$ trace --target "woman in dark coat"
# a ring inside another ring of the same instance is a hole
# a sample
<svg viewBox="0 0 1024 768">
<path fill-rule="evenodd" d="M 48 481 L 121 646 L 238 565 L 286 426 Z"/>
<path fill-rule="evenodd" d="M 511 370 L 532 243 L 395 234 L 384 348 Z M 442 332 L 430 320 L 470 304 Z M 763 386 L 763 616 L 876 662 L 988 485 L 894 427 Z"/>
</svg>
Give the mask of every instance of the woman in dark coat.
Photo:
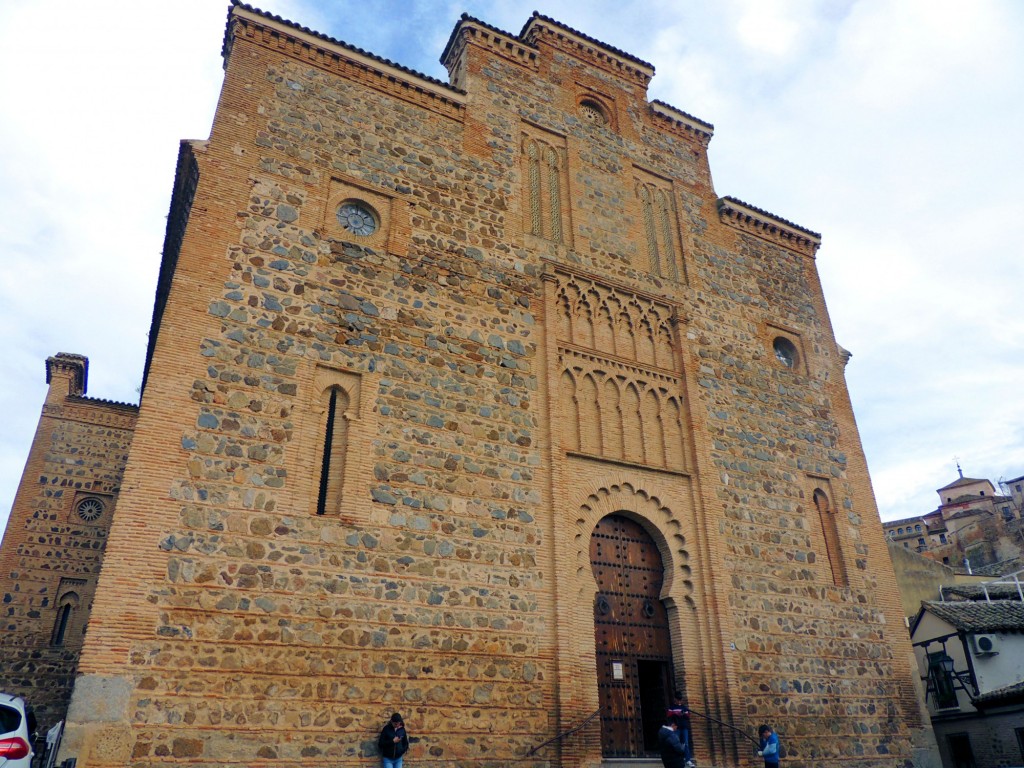
<svg viewBox="0 0 1024 768">
<path fill-rule="evenodd" d="M 409 745 L 408 735 L 405 729 L 403 719 L 399 713 L 394 713 L 382 730 L 377 743 L 382 753 L 382 768 L 402 768 L 404 754 L 408 751 Z"/>
</svg>

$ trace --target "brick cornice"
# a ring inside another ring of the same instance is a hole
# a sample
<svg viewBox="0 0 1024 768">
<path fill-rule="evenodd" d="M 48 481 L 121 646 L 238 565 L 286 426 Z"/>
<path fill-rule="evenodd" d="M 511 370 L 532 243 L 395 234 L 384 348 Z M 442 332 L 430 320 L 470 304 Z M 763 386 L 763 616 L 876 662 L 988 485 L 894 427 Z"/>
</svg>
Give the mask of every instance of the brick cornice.
<svg viewBox="0 0 1024 768">
<path fill-rule="evenodd" d="M 535 70 L 538 68 L 538 52 L 535 46 L 509 33 L 499 29 L 464 13 L 453 30 L 439 61 L 451 72 L 456 64 L 461 58 L 467 44 L 473 43 L 482 47 L 493 53 L 522 66 Z"/>
<path fill-rule="evenodd" d="M 821 243 L 821 238 L 819 234 L 731 197 L 722 197 L 717 202 L 719 215 L 722 222 L 732 227 L 813 257 Z"/>
<path fill-rule="evenodd" d="M 670 130 L 683 135 L 689 138 L 696 137 L 703 146 L 707 147 L 714 133 L 714 126 L 659 100 L 652 100 L 649 105 L 652 114 L 666 122 Z"/>
<path fill-rule="evenodd" d="M 235 0 L 229 15 L 223 50 L 226 67 L 235 39 L 241 37 L 273 47 L 289 44 L 291 48 L 317 52 L 326 63 L 339 61 L 357 67 L 376 79 L 379 88 L 393 95 L 402 95 L 396 91 L 406 89 L 443 103 L 449 109 L 462 110 L 465 106 L 465 93 L 441 81 L 330 37 L 320 34 L 277 16 L 265 13 Z M 288 50 L 291 55 L 305 59 L 295 50 Z"/>
<path fill-rule="evenodd" d="M 655 72 L 653 65 L 627 53 L 588 36 L 551 18 L 535 12 L 525 25 L 519 36 L 520 39 L 534 45 L 540 40 L 582 56 L 609 72 L 618 76 L 626 78 L 646 88 Z"/>
<path fill-rule="evenodd" d="M 104 426 L 118 429 L 133 430 L 138 417 L 138 407 L 130 404 L 73 396 L 65 399 L 62 404 L 44 404 L 41 415 L 69 421 Z"/>
</svg>

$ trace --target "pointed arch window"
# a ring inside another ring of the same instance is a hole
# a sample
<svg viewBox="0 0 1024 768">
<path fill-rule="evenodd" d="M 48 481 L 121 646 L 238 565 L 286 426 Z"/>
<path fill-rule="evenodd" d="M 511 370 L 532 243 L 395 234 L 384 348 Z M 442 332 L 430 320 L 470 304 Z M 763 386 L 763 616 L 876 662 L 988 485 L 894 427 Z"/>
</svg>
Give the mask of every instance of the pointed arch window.
<svg viewBox="0 0 1024 768">
<path fill-rule="evenodd" d="M 349 454 L 349 446 L 355 442 L 352 432 L 359 423 L 360 379 L 359 374 L 321 368 L 317 372 L 315 391 L 319 393 L 316 410 L 319 416 L 319 427 L 316 432 L 315 462 L 313 462 L 315 482 L 311 490 L 315 503 L 312 507 L 317 515 L 332 515 L 340 512 L 344 501 L 352 464 Z"/>
<path fill-rule="evenodd" d="M 68 638 L 68 633 L 73 624 L 74 615 L 79 603 L 79 598 L 76 592 L 67 592 L 62 594 L 57 604 L 57 612 L 51 637 L 51 646 L 64 646 Z"/>
<path fill-rule="evenodd" d="M 813 493 L 813 502 L 818 513 L 819 518 L 834 585 L 839 586 L 848 586 L 848 579 L 841 549 L 841 545 L 835 512 L 832 508 L 828 494 L 822 488 L 816 488 Z"/>
</svg>

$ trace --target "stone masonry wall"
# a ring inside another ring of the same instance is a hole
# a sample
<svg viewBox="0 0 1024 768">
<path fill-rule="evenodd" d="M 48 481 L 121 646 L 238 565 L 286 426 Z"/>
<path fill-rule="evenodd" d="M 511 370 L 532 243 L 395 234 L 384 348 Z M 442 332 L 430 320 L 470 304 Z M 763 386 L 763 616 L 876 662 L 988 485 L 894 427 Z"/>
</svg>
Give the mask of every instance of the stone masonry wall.
<svg viewBox="0 0 1024 768">
<path fill-rule="evenodd" d="M 583 721 L 598 706 L 589 535 L 603 515 L 622 513 L 642 522 L 662 551 L 676 675 L 695 708 L 749 729 L 770 719 L 786 737 L 794 765 L 886 766 L 909 757 L 918 721 L 891 571 L 806 232 L 762 212 L 740 220 L 720 213 L 706 164 L 710 126 L 645 102 L 649 67 L 539 17 L 524 40 L 464 19 L 448 59 L 463 91 L 457 91 L 236 5 L 231 18 L 225 83 L 209 143 L 196 146 L 199 182 L 154 354 L 76 689 L 64 751 L 83 767 L 124 765 L 368 765 L 376 763 L 375 737 L 390 711 L 402 711 L 413 735 L 416 766 L 598 766 L 602 739 L 596 724 L 532 757 L 528 749 Z M 730 733 L 701 725 L 697 756 L 718 765 L 750 764 L 749 750 Z M 342 404 L 334 436 L 337 485 L 325 509 L 317 497 L 332 390 Z M 374 233 L 349 233 L 334 213 L 351 200 L 374 209 Z M 576 375 L 580 389 L 573 406 L 592 417 L 571 420 L 558 392 Z M 781 337 L 797 352 L 791 368 L 772 349 Z M 545 164 L 532 164 L 524 148 L 540 146 Z"/>
<path fill-rule="evenodd" d="M 22 696 L 35 709 L 41 732 L 65 717 L 104 551 L 132 435 L 137 409 L 133 406 L 86 398 L 75 378 L 85 358 L 61 355 L 48 360 L 50 387 L 0 549 L 0 593 L 3 597 L 0 627 L 0 690 Z M 70 607 L 62 638 L 57 635 L 63 606 Z M 86 507 L 87 521 L 76 511 L 83 502 L 93 502 Z"/>
</svg>

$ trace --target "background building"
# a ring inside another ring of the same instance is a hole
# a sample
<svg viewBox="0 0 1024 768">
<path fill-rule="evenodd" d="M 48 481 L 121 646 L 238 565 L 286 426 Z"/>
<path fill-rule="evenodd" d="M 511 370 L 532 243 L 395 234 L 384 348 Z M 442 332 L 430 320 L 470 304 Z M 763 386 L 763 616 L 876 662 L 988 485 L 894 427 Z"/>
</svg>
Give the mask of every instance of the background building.
<svg viewBox="0 0 1024 768">
<path fill-rule="evenodd" d="M 47 395 L 0 549 L 0 594 L 2 598 L 2 621 L 0 625 L 0 690 L 25 697 L 35 708 L 41 725 L 46 727 L 63 718 L 69 699 L 128 453 L 138 410 L 135 406 L 87 397 L 88 359 L 77 355 L 59 354 L 46 360 Z"/>
<path fill-rule="evenodd" d="M 841 761 L 853 767 L 926 760 L 931 732 L 913 697 L 912 655 L 844 379 L 845 354 L 833 337 L 814 263 L 817 234 L 713 189 L 707 155 L 713 126 L 645 95 L 653 66 L 539 14 L 516 36 L 463 16 L 442 55 L 451 83 L 440 82 L 275 17 L 235 4 L 225 38 L 225 83 L 210 139 L 182 143 L 139 412 L 70 709 L 65 749 L 82 767 L 122 765 L 362 765 L 374 762 L 376 731 L 397 708 L 417 734 L 417 766 L 598 766 L 607 758 L 647 756 L 670 689 L 683 688 L 693 709 L 751 732 L 767 719 L 784 735 L 793 765 Z M 750 764 L 753 752 L 734 732 L 700 720 L 697 757 L 717 765 Z"/>
<path fill-rule="evenodd" d="M 945 767 L 950 768 L 966 766 L 993 768 L 1024 763 L 1024 587 L 1019 574 L 980 585 L 943 588 L 941 600 L 924 602 L 911 628 L 918 663 L 927 682 L 927 703 Z"/>
<path fill-rule="evenodd" d="M 1024 549 L 1024 526 L 1019 499 L 1012 495 L 1000 495 L 993 484 L 986 479 L 966 478 L 961 473 L 957 480 L 937 490 L 940 500 L 939 508 L 923 516 L 891 521 L 884 523 L 887 537 L 892 541 L 948 565 L 991 576 L 1012 572 L 1019 567 Z M 1000 483 L 1010 490 L 1021 484 L 1016 479 Z"/>
</svg>

